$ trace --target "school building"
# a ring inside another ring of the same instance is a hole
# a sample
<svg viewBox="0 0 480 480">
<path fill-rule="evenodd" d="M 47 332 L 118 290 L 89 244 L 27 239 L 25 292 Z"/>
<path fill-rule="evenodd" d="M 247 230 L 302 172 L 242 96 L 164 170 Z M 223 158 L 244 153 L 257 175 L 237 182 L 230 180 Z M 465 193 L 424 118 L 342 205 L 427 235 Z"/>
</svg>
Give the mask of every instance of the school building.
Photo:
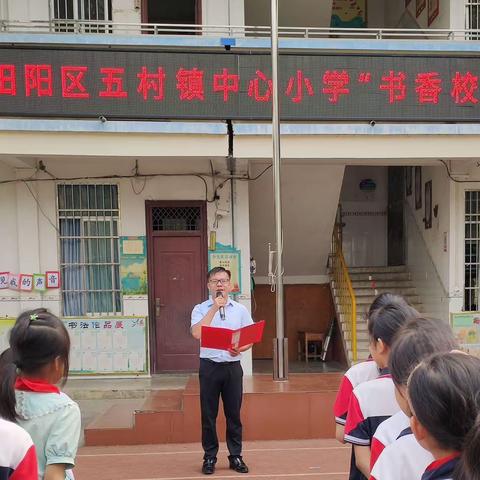
<svg viewBox="0 0 480 480">
<path fill-rule="evenodd" d="M 255 320 L 267 320 L 264 338 L 244 360 L 245 373 L 270 372 L 275 328 L 275 282 L 271 118 L 270 8 L 268 0 L 0 0 L 0 349 L 6 346 L 6 333 L 19 311 L 46 306 L 65 320 L 73 341 L 71 364 L 73 375 L 140 375 L 196 371 L 199 343 L 189 335 L 191 307 L 206 298 L 206 270 L 218 264 L 232 269 L 236 299 L 250 309 Z M 280 0 L 280 83 L 286 337 L 292 369 L 315 369 L 331 325 L 335 323 L 326 358 L 341 367 L 368 356 L 368 343 L 364 313 L 375 294 L 386 290 L 405 295 L 421 312 L 447 322 L 454 313 L 462 343 L 478 343 L 475 313 L 478 309 L 480 250 L 480 88 L 479 2 L 462 0 L 296 0 Z"/>
</svg>

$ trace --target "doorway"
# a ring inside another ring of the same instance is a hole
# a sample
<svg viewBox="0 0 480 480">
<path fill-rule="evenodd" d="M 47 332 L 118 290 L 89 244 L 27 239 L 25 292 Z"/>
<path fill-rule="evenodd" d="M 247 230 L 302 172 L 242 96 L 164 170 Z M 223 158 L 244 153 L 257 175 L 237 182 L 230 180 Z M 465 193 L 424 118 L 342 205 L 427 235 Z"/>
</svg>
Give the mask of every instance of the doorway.
<svg viewBox="0 0 480 480">
<path fill-rule="evenodd" d="M 173 24 L 199 25 L 202 21 L 201 0 L 178 0 L 171 2 L 160 0 L 142 0 L 142 23 Z"/>
<path fill-rule="evenodd" d="M 405 261 L 404 200 L 404 168 L 397 166 L 346 166 L 340 199 L 343 229 L 342 233 L 343 243 L 343 251 L 347 265 L 351 267 L 370 267 L 403 265 Z"/>
<path fill-rule="evenodd" d="M 150 330 L 150 342 L 152 373 L 179 372 L 192 371 L 198 369 L 199 342 L 191 336 L 190 329 L 191 312 L 194 306 L 207 298 L 206 284 L 207 256 L 206 231 L 206 207 L 204 202 L 174 202 L 146 201 L 148 245 L 149 308 Z"/>
</svg>

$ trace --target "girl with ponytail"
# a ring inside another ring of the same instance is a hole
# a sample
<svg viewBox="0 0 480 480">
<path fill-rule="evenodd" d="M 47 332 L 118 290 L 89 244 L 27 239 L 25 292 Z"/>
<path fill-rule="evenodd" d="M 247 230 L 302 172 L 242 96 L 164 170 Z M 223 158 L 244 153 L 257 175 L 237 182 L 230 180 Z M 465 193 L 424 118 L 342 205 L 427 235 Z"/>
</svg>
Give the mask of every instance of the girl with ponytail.
<svg viewBox="0 0 480 480">
<path fill-rule="evenodd" d="M 445 354 L 437 354 L 420 363 L 411 374 L 408 384 L 408 398 L 412 416 L 410 420 L 413 433 L 420 444 L 431 453 L 435 461 L 429 465 L 422 476 L 422 480 L 480 480 L 480 359 L 458 352 Z"/>
<path fill-rule="evenodd" d="M 65 383 L 68 374 L 69 364 L 70 341 L 68 333 L 61 320 L 44 308 L 21 313 L 10 333 L 9 341 L 10 347 L 0 358 L 0 417 L 19 424 L 31 435 L 37 452 L 38 480 L 62 480 L 74 478 L 70 470 L 74 465 L 81 427 L 80 411 L 78 405 L 59 389 L 57 383 Z"/>
</svg>

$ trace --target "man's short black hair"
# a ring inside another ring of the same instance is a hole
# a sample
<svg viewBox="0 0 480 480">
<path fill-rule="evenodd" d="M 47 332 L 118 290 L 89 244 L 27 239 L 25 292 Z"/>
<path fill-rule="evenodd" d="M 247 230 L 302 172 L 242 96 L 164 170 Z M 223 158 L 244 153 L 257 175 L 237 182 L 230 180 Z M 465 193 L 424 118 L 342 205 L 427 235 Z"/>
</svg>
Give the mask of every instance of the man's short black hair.
<svg viewBox="0 0 480 480">
<path fill-rule="evenodd" d="M 221 273 L 226 272 L 230 280 L 231 276 L 231 272 L 223 267 L 215 267 L 208 271 L 207 276 L 207 281 L 209 281 L 212 276 L 218 273 Z"/>
</svg>

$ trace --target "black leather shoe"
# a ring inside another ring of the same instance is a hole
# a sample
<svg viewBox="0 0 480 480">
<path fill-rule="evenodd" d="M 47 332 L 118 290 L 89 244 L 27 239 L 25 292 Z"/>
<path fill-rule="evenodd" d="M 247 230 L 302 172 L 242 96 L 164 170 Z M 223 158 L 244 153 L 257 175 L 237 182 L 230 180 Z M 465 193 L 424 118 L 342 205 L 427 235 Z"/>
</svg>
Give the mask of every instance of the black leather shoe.
<svg viewBox="0 0 480 480">
<path fill-rule="evenodd" d="M 229 459 L 230 469 L 234 470 L 239 473 L 248 473 L 249 471 L 248 467 L 243 460 L 241 456 L 229 456 Z"/>
<path fill-rule="evenodd" d="M 206 475 L 214 474 L 215 470 L 216 458 L 205 458 L 202 467 L 202 473 Z"/>
</svg>

